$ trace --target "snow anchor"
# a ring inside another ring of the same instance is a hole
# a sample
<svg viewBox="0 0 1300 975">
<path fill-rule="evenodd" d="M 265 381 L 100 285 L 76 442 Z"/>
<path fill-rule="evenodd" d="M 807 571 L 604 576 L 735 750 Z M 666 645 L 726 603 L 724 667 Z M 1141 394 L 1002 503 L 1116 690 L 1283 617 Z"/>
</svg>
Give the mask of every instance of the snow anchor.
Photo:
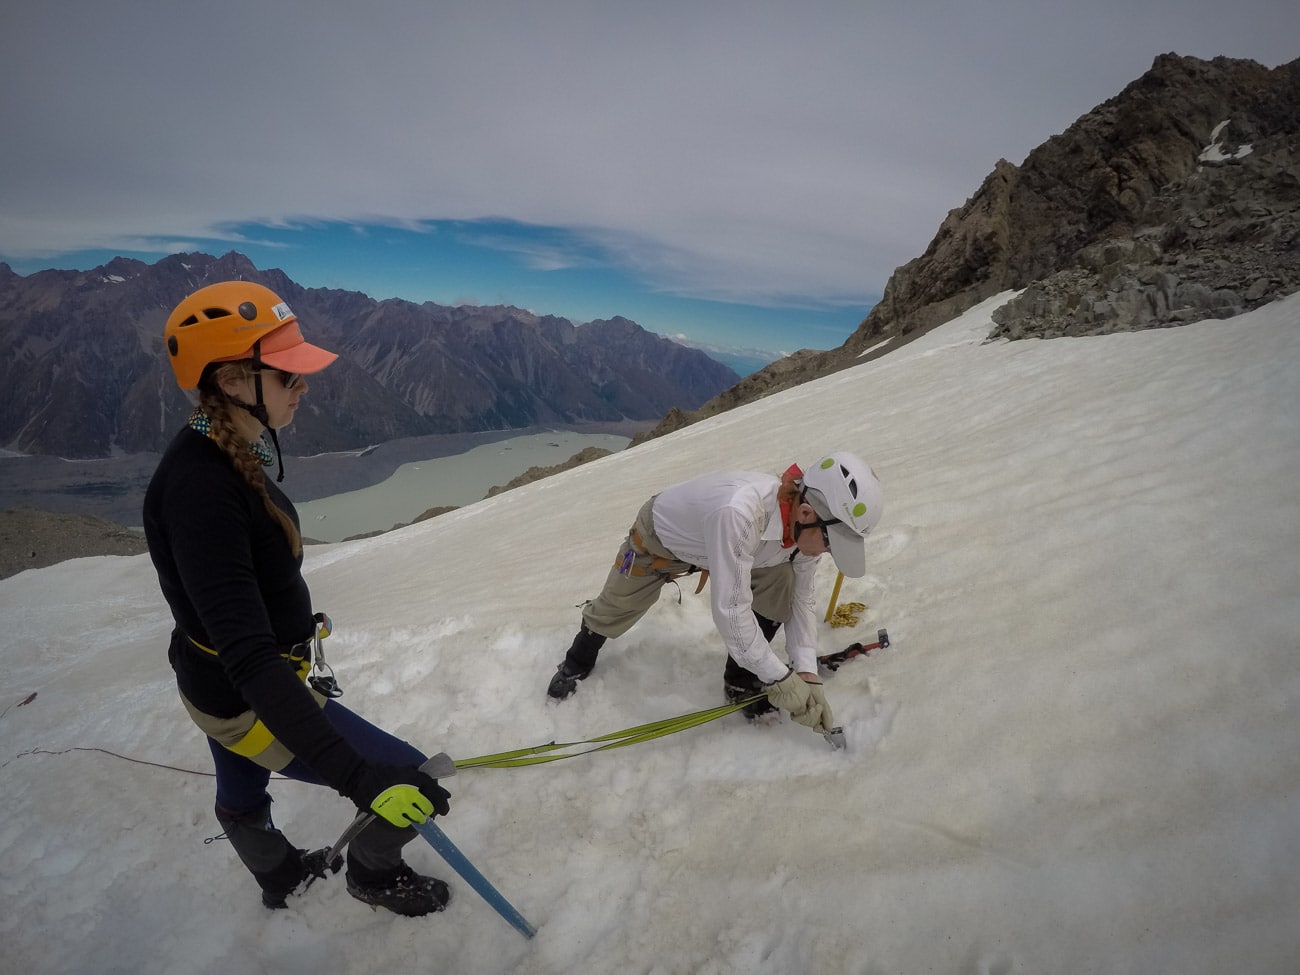
<svg viewBox="0 0 1300 975">
<path fill-rule="evenodd" d="M 839 572 L 836 579 L 829 601 L 825 616 L 823 621 L 830 622 L 834 614 L 841 587 L 844 579 L 843 573 Z"/>
</svg>

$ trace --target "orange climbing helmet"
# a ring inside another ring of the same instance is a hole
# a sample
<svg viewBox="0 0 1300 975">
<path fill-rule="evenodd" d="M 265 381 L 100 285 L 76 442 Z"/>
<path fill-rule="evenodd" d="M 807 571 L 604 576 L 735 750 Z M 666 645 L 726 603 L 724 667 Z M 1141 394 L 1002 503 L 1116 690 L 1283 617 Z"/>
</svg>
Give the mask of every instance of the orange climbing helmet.
<svg viewBox="0 0 1300 975">
<path fill-rule="evenodd" d="M 254 359 L 261 365 L 289 373 L 312 374 L 323 370 L 337 358 L 336 354 L 306 342 L 301 333 L 296 317 L 285 302 L 270 289 L 250 281 L 228 281 L 204 287 L 185 298 L 171 313 L 165 325 L 164 336 L 170 362 L 179 386 L 183 389 L 196 388 L 204 369 L 209 363 Z"/>
</svg>

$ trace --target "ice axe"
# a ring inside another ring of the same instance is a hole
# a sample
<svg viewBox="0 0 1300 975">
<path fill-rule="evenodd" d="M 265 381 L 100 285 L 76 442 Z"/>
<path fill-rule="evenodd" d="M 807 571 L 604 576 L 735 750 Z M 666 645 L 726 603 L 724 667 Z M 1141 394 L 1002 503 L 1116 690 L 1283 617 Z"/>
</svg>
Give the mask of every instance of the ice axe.
<svg viewBox="0 0 1300 975">
<path fill-rule="evenodd" d="M 869 644 L 855 643 L 841 651 L 817 657 L 819 668 L 833 673 L 846 661 L 860 655 L 867 655 L 871 649 L 889 648 L 890 643 L 887 631 L 883 628 L 878 630 L 876 642 Z M 842 726 L 837 726 L 829 731 L 823 733 L 823 737 L 836 750 L 847 746 Z"/>
<path fill-rule="evenodd" d="M 528 938 L 532 938 L 537 930 L 496 889 L 474 866 L 431 819 L 413 826 L 448 864 L 506 920 Z M 343 850 L 376 816 L 373 812 L 363 811 L 356 817 L 326 854 L 324 863 L 336 872 L 339 867 L 334 865 Z M 433 778 L 446 778 L 456 774 L 456 764 L 446 753 L 438 753 L 424 762 L 419 769 Z M 305 889 L 315 877 L 309 877 Z"/>
<path fill-rule="evenodd" d="M 878 629 L 876 642 L 868 644 L 855 643 L 841 651 L 830 654 L 819 656 L 817 660 L 819 667 L 833 673 L 846 661 L 855 657 L 867 655 L 872 649 L 887 648 L 891 645 L 886 629 Z"/>
<path fill-rule="evenodd" d="M 836 750 L 846 748 L 846 740 L 842 726 L 836 726 L 828 731 L 822 733 L 824 738 L 832 748 Z"/>
<path fill-rule="evenodd" d="M 322 866 L 328 868 L 335 873 L 342 867 L 341 854 L 347 846 L 370 822 L 376 818 L 375 814 L 367 810 L 359 813 L 331 847 L 324 852 Z M 445 753 L 438 753 L 419 767 L 433 778 L 443 778 L 454 776 L 456 772 L 454 761 Z M 303 888 L 303 893 L 310 887 L 315 878 L 322 873 L 309 875 Z"/>
</svg>

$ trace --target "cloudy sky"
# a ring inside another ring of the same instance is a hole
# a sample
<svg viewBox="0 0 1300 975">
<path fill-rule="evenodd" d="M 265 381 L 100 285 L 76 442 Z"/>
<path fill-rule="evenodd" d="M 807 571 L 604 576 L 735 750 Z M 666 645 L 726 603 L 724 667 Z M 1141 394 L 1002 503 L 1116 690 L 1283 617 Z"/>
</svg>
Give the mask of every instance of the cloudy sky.
<svg viewBox="0 0 1300 975">
<path fill-rule="evenodd" d="M 1300 8 L 1291 0 L 1055 3 L 1032 0 L 969 2 L 627 2 L 488 0 L 474 4 L 396 0 L 326 5 L 301 0 L 108 4 L 68 0 L 12 6 L 0 36 L 0 257 L 22 274 L 48 267 L 92 267 L 119 253 L 151 262 L 179 250 L 238 251 L 303 283 L 441 303 L 509 303 L 582 321 L 622 314 L 664 334 L 776 351 L 837 346 L 873 305 L 893 269 L 923 252 L 946 212 L 966 201 L 1000 157 L 1019 164 L 1030 150 L 1141 75 L 1159 53 L 1250 58 L 1273 67 L 1300 55 Z"/>
</svg>

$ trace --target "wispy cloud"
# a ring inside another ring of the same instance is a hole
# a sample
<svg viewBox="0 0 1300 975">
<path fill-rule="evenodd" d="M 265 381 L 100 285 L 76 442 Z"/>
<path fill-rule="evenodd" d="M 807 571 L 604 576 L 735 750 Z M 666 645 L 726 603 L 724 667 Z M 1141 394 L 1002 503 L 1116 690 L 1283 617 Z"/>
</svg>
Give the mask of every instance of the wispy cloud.
<svg viewBox="0 0 1300 975">
<path fill-rule="evenodd" d="M 453 222 L 472 235 L 476 221 L 501 221 L 555 233 L 481 234 L 474 244 L 512 251 L 528 269 L 555 271 L 609 263 L 653 291 L 703 299 L 797 305 L 807 301 L 853 305 L 880 291 L 892 270 L 921 252 L 949 209 L 961 205 L 1000 157 L 1013 161 L 1139 76 L 1161 52 L 1252 57 L 1272 65 L 1294 57 L 1295 10 L 1275 0 L 1244 0 L 1234 5 L 1166 0 L 1142 8 L 1112 0 L 1057 11 L 1019 0 L 947 9 L 941 23 L 923 6 L 881 6 L 846 0 L 707 5 L 682 2 L 601 5 L 572 0 L 421 6 L 388 0 L 323 12 L 315 2 L 232 0 L 215 8 L 70 2 L 28 5 L 0 31 L 0 85 L 13 94 L 0 105 L 0 258 L 48 256 L 97 248 L 160 252 L 211 242 L 241 243 L 227 228 L 307 226 L 320 220 L 433 233 Z"/>
</svg>

